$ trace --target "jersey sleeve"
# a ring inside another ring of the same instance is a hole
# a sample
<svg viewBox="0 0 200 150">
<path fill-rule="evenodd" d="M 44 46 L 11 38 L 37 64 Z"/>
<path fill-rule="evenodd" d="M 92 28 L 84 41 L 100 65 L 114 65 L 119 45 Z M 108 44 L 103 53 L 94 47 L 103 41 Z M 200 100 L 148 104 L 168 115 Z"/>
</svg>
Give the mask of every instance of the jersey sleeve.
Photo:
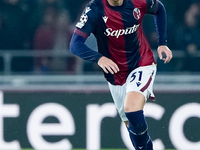
<svg viewBox="0 0 200 150">
<path fill-rule="evenodd" d="M 98 16 L 98 8 L 93 4 L 88 4 L 85 8 L 81 16 L 79 21 L 76 25 L 76 28 L 85 33 L 89 36 L 91 32 L 92 33 L 94 30 L 97 22 Z"/>
<path fill-rule="evenodd" d="M 70 44 L 70 51 L 74 54 L 85 60 L 88 60 L 97 63 L 100 58 L 103 55 L 89 48 L 85 43 L 85 42 L 87 38 L 95 29 L 96 23 L 97 17 L 98 19 L 97 11 L 94 5 L 88 4 L 82 14 L 79 21 L 76 25 L 76 28 L 72 37 Z"/>
<path fill-rule="evenodd" d="M 167 45 L 167 20 L 166 11 L 164 6 L 160 1 L 156 0 L 147 0 L 147 12 L 148 14 L 152 14 L 154 15 L 155 25 L 156 23 L 156 28 L 158 36 L 158 44 L 159 46 L 163 45 Z"/>
</svg>

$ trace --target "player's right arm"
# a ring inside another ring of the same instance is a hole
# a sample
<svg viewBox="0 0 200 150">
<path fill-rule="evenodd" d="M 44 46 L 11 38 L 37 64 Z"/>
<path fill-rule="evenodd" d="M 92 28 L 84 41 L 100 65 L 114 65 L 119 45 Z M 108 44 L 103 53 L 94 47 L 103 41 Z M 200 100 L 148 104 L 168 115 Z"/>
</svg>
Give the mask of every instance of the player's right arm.
<svg viewBox="0 0 200 150">
<path fill-rule="evenodd" d="M 95 29 L 96 24 L 97 22 L 98 16 L 97 12 L 98 12 L 94 4 L 91 7 L 91 4 L 90 4 L 86 6 L 86 7 L 80 18 L 80 21 L 76 24 L 76 28 L 74 31 L 70 44 L 70 51 L 74 54 L 85 60 L 88 60 L 97 63 L 100 57 L 103 55 L 91 49 L 86 45 L 85 46 L 85 42 L 88 37 Z"/>
<path fill-rule="evenodd" d="M 85 46 L 85 42 L 87 38 L 87 37 L 85 38 L 84 36 L 80 35 L 77 33 L 76 34 L 76 29 L 72 37 L 70 44 L 70 51 L 74 54 L 85 60 L 89 60 L 90 61 L 95 62 L 97 63 L 98 61 L 102 56 L 103 55 L 91 49 L 86 45 Z"/>
<path fill-rule="evenodd" d="M 119 68 L 115 62 L 114 62 L 110 59 L 106 57 L 103 56 L 99 59 L 98 64 L 101 68 L 102 68 L 105 73 L 109 73 L 113 74 L 118 72 L 119 70 Z"/>
<path fill-rule="evenodd" d="M 109 73 L 110 72 L 112 74 L 116 73 L 120 70 L 119 69 L 116 63 L 115 63 L 110 59 L 95 51 L 91 49 L 84 44 L 86 39 L 82 36 L 77 34 L 78 33 L 74 33 L 70 44 L 70 51 L 74 54 L 85 60 L 89 60 L 98 63 L 98 65 L 102 68 L 105 73 Z"/>
<path fill-rule="evenodd" d="M 119 69 L 116 63 L 115 63 L 110 59 L 102 55 L 102 54 L 91 49 L 86 45 L 85 46 L 85 42 L 87 38 L 95 29 L 96 24 L 98 19 L 98 15 L 96 10 L 95 12 L 95 8 L 88 6 L 87 6 L 84 12 L 81 17 L 79 22 L 76 24 L 76 28 L 72 37 L 70 44 L 70 51 L 74 54 L 85 60 L 87 60 L 98 63 L 98 65 L 102 68 L 105 73 L 109 73 L 113 74 L 118 72 L 119 70 Z"/>
</svg>

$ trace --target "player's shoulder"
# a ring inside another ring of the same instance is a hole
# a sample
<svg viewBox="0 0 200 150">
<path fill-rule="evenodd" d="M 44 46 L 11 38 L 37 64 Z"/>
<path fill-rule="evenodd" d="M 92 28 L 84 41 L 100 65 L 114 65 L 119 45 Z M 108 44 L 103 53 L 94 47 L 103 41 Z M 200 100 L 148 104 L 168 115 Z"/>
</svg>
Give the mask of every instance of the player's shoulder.
<svg viewBox="0 0 200 150">
<path fill-rule="evenodd" d="M 88 3 L 87 7 L 89 7 L 95 10 L 101 9 L 103 5 L 102 4 L 102 0 L 92 0 Z"/>
<path fill-rule="evenodd" d="M 91 0 L 86 6 L 80 18 L 80 21 L 76 24 L 76 28 L 77 27 L 80 29 L 84 28 L 83 27 L 87 28 L 85 27 L 95 26 L 99 17 L 99 1 L 102 1 L 100 0 Z"/>
<path fill-rule="evenodd" d="M 102 10 L 102 0 L 91 0 L 86 6 L 84 12 L 82 13 L 86 15 L 90 17 L 88 18 L 96 18 L 101 10 Z"/>
<path fill-rule="evenodd" d="M 135 4 L 133 5 L 141 6 L 139 7 L 151 6 L 155 4 L 157 0 L 129 0 L 131 1 Z"/>
<path fill-rule="evenodd" d="M 101 14 L 102 9 L 103 11 L 102 4 L 102 0 L 91 0 L 86 6 L 84 12 L 83 10 L 83 14 L 87 15 L 88 17 L 89 18 L 93 20 L 97 20 L 98 16 L 99 18 L 99 14 Z"/>
<path fill-rule="evenodd" d="M 147 3 L 147 0 L 127 0 L 132 3 L 133 3 L 134 7 L 139 8 L 141 9 L 146 7 Z"/>
<path fill-rule="evenodd" d="M 152 8 L 156 6 L 158 2 L 158 0 L 146 0 L 147 6 L 148 7 Z"/>
</svg>

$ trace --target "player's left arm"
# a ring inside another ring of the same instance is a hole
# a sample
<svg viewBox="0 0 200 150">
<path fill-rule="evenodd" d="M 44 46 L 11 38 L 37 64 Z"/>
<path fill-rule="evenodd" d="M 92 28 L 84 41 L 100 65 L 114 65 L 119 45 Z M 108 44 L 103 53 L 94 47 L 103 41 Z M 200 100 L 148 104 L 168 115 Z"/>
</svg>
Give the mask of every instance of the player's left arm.
<svg viewBox="0 0 200 150">
<path fill-rule="evenodd" d="M 147 13 L 155 15 L 154 16 L 154 18 L 158 35 L 158 46 L 159 44 L 158 50 L 157 48 L 159 58 L 165 62 L 163 63 L 169 63 L 172 58 L 172 52 L 167 46 L 167 20 L 166 11 L 164 6 L 160 1 L 156 0 L 147 0 Z M 163 57 L 163 52 L 166 56 L 167 57 Z"/>
</svg>

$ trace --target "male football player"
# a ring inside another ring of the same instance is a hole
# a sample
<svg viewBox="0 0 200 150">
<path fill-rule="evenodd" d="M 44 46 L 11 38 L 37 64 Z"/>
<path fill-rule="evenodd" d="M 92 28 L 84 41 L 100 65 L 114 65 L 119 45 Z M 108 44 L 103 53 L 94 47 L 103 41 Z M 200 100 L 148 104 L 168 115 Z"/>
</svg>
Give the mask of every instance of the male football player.
<svg viewBox="0 0 200 150">
<path fill-rule="evenodd" d="M 131 141 L 136 150 L 153 150 L 153 145 L 151 139 L 148 133 L 148 127 L 143 112 L 143 108 L 148 98 L 154 99 L 153 88 L 153 84 L 156 72 L 156 62 L 153 56 L 153 54 L 143 32 L 142 25 L 142 20 L 145 14 L 150 14 L 154 15 L 158 36 L 158 47 L 157 51 L 160 59 L 164 60 L 164 63 L 168 63 L 172 58 L 172 51 L 167 47 L 166 22 L 166 12 L 162 3 L 157 0 L 92 0 L 86 7 L 79 21 L 76 25 L 76 28 L 72 37 L 70 47 L 71 52 L 85 60 L 89 60 L 95 62 L 103 69 L 105 77 L 108 82 L 109 88 L 115 104 L 121 118 L 125 123 L 128 129 Z M 97 40 L 98 52 L 95 51 L 86 46 L 84 43 L 87 38 L 92 32 Z M 163 58 L 163 52 L 167 56 Z"/>
</svg>

